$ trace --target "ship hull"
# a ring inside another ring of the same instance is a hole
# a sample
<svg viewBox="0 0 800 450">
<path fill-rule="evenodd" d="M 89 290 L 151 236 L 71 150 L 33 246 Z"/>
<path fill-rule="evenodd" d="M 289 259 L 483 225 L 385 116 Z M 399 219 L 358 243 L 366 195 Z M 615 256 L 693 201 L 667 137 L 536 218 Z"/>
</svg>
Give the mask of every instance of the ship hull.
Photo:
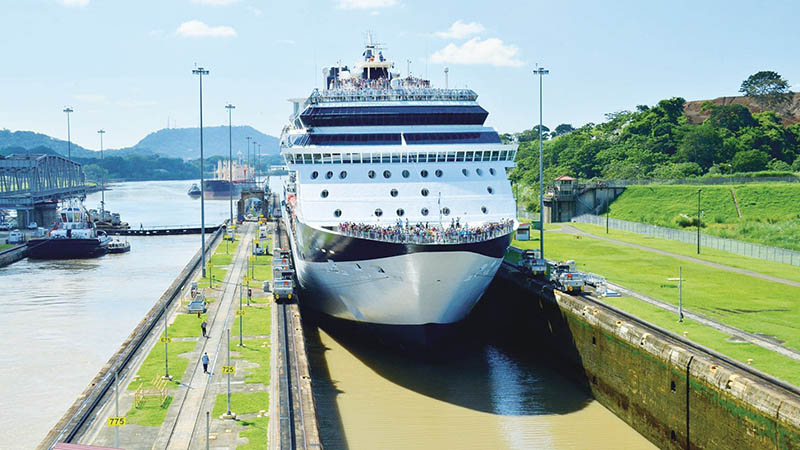
<svg viewBox="0 0 800 450">
<path fill-rule="evenodd" d="M 27 242 L 28 257 L 32 259 L 75 259 L 99 257 L 105 255 L 108 251 L 108 245 L 110 238 L 77 239 L 63 239 L 53 238 L 33 239 Z"/>
<path fill-rule="evenodd" d="M 223 198 L 228 198 L 232 195 L 237 198 L 241 193 L 241 186 L 236 183 L 232 183 L 227 180 L 205 180 L 203 184 L 204 197 L 208 199 Z"/>
</svg>

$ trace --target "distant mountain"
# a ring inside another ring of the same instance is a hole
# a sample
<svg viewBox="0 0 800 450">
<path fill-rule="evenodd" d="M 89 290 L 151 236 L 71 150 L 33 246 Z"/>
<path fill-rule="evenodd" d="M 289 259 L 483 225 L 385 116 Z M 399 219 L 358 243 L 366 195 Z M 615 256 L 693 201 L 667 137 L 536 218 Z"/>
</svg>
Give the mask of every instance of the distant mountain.
<svg viewBox="0 0 800 450">
<path fill-rule="evenodd" d="M 157 131 L 148 135 L 132 147 L 117 149 L 105 149 L 105 156 L 154 155 L 185 159 L 199 159 L 199 128 L 171 128 Z M 4 128 L 0 133 L 0 150 L 13 148 L 15 152 L 28 151 L 39 148 L 49 148 L 63 155 L 67 154 L 67 141 L 30 131 L 20 131 L 12 132 Z M 248 144 L 247 137 L 260 144 L 262 156 L 279 154 L 279 139 L 265 134 L 249 126 L 236 126 L 231 131 L 234 154 L 240 152 L 246 158 Z M 218 126 L 216 127 L 204 127 L 204 153 L 205 157 L 216 156 L 228 156 L 228 126 Z M 77 158 L 99 158 L 99 152 L 86 149 L 72 142 L 71 147 L 72 155 Z"/>
</svg>

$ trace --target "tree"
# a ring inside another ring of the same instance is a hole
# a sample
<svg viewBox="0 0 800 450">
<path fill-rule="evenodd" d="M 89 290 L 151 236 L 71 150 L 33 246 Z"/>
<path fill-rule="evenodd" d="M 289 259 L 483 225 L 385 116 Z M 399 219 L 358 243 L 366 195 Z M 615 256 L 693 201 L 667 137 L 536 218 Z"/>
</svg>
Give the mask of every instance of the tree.
<svg viewBox="0 0 800 450">
<path fill-rule="evenodd" d="M 752 172 L 766 169 L 769 157 L 765 152 L 753 148 L 752 150 L 742 151 L 735 155 L 732 162 L 734 172 Z"/>
<path fill-rule="evenodd" d="M 554 137 L 560 136 L 571 132 L 574 131 L 574 127 L 570 124 L 559 124 L 555 129 L 552 135 Z"/>
<path fill-rule="evenodd" d="M 774 107 L 787 102 L 790 100 L 790 84 L 776 72 L 772 71 L 761 71 L 752 75 L 742 82 L 739 92 L 743 93 L 746 96 L 755 98 L 757 102 L 767 107 Z"/>
<path fill-rule="evenodd" d="M 691 127 L 688 132 L 684 135 L 680 142 L 676 156 L 680 161 L 689 162 L 695 162 L 705 170 L 711 167 L 714 162 L 718 161 L 718 152 L 724 142 L 717 132 L 716 129 L 708 125 L 700 125 Z"/>
<path fill-rule="evenodd" d="M 707 119 L 708 123 L 716 127 L 724 128 L 736 133 L 742 128 L 756 126 L 757 122 L 753 117 L 749 110 L 745 106 L 737 104 L 715 106 L 707 101 L 710 112 L 709 118 Z"/>
</svg>

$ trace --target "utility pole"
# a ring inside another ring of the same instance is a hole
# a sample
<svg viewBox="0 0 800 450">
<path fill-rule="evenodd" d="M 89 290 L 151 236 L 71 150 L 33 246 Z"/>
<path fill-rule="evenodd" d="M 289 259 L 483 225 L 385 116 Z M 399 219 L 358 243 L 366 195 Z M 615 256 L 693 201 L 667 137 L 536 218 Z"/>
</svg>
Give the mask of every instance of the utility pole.
<svg viewBox="0 0 800 450">
<path fill-rule="evenodd" d="M 534 74 L 539 75 L 540 87 L 540 113 L 539 136 L 539 167 L 540 189 L 540 227 L 540 257 L 544 259 L 543 244 L 543 165 L 543 160 L 542 123 L 542 82 L 543 76 L 549 74 L 549 70 L 542 68 L 538 67 L 534 70 Z"/>
<path fill-rule="evenodd" d="M 700 211 L 701 203 L 701 190 L 703 189 L 698 189 L 697 192 L 698 197 L 697 204 L 698 205 L 697 210 L 697 221 L 698 219 L 697 226 L 697 254 L 700 254 L 700 239 L 701 217 L 701 209 Z"/>
<path fill-rule="evenodd" d="M 606 190 L 606 234 L 610 233 L 609 232 L 609 193 L 607 188 Z"/>
<path fill-rule="evenodd" d="M 203 126 L 202 101 L 202 81 L 203 75 L 208 75 L 210 72 L 202 67 L 197 68 L 192 70 L 192 74 L 199 75 L 199 96 L 200 102 L 199 106 L 200 114 L 200 173 L 201 195 L 201 262 L 202 278 L 206 278 L 206 266 L 205 243 L 205 231 L 204 208 L 204 171 Z"/>
<path fill-rule="evenodd" d="M 101 166 L 100 164 L 101 170 L 101 220 L 105 221 L 104 208 L 104 171 L 102 163 L 103 159 L 104 161 L 103 154 L 103 136 L 106 132 L 102 129 L 97 132 L 100 136 L 100 142 L 101 162 Z"/>
<path fill-rule="evenodd" d="M 242 347 L 243 345 L 243 319 L 242 298 L 242 291 L 244 288 L 244 284 L 240 282 L 240 290 L 239 288 L 240 296 L 239 315 L 240 329 L 240 341 L 239 346 Z"/>
<path fill-rule="evenodd" d="M 247 136 L 246 138 L 248 142 L 247 147 L 247 151 L 245 163 L 245 182 L 247 179 L 247 171 L 248 169 L 247 164 L 249 164 L 250 143 L 252 137 Z"/>
<path fill-rule="evenodd" d="M 65 112 L 67 116 L 68 132 L 68 160 L 71 160 L 71 141 L 70 120 L 70 113 L 74 112 L 74 111 L 71 107 L 67 107 L 62 111 Z"/>
<path fill-rule="evenodd" d="M 167 307 L 165 304 L 163 313 L 164 319 L 164 334 L 165 356 L 165 372 L 164 379 L 169 379 L 173 378 L 169 375 L 168 366 L 168 344 L 169 340 L 168 336 L 167 317 L 168 313 L 167 311 Z"/>
<path fill-rule="evenodd" d="M 232 204 L 233 194 L 234 184 L 233 186 L 232 167 L 232 125 L 231 114 L 233 109 L 235 109 L 235 105 L 229 104 L 224 107 L 228 109 L 229 115 L 229 195 L 230 219 L 229 226 L 233 226 L 233 209 Z"/>
<path fill-rule="evenodd" d="M 254 178 L 255 176 L 255 165 L 256 167 L 255 158 L 257 142 L 254 139 L 253 141 L 253 148 L 252 152 L 253 154 L 252 163 L 252 167 L 250 168 L 254 169 L 251 171 Z"/>
</svg>

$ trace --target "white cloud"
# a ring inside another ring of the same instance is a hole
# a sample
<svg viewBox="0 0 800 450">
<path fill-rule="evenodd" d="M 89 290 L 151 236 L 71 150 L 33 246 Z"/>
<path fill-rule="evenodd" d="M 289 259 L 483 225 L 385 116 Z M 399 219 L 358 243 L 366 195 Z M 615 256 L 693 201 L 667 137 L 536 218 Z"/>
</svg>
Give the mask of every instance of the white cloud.
<svg viewBox="0 0 800 450">
<path fill-rule="evenodd" d="M 227 6 L 231 4 L 235 3 L 239 0 L 193 0 L 193 3 L 198 4 L 216 6 Z"/>
<path fill-rule="evenodd" d="M 72 96 L 77 100 L 89 103 L 96 103 L 103 102 L 107 99 L 104 95 L 100 94 L 93 94 L 88 93 L 84 94 L 76 94 Z"/>
<path fill-rule="evenodd" d="M 262 11 L 256 7 L 248 6 L 247 10 L 248 9 L 254 16 L 260 16 L 262 15 Z"/>
<path fill-rule="evenodd" d="M 337 8 L 344 9 L 371 9 L 395 6 L 398 4 L 398 0 L 337 0 Z"/>
<path fill-rule="evenodd" d="M 211 27 L 200 21 L 196 20 L 192 20 L 181 24 L 176 31 L 177 35 L 185 37 L 235 37 L 237 34 L 234 28 L 227 26 L 221 26 Z"/>
<path fill-rule="evenodd" d="M 478 34 L 486 30 L 479 22 L 464 23 L 460 20 L 455 21 L 447 31 L 433 33 L 437 36 L 444 39 L 462 39 L 472 35 Z"/>
<path fill-rule="evenodd" d="M 430 60 L 435 63 L 446 63 L 470 65 L 488 65 L 508 67 L 519 67 L 525 65 L 522 61 L 518 59 L 519 50 L 516 46 L 503 44 L 503 41 L 497 38 L 490 38 L 483 40 L 476 37 L 459 46 L 453 43 L 448 44 L 447 46 L 433 53 Z"/>
<path fill-rule="evenodd" d="M 58 2 L 65 6 L 70 7 L 85 7 L 89 5 L 90 0 L 58 0 Z"/>
</svg>

